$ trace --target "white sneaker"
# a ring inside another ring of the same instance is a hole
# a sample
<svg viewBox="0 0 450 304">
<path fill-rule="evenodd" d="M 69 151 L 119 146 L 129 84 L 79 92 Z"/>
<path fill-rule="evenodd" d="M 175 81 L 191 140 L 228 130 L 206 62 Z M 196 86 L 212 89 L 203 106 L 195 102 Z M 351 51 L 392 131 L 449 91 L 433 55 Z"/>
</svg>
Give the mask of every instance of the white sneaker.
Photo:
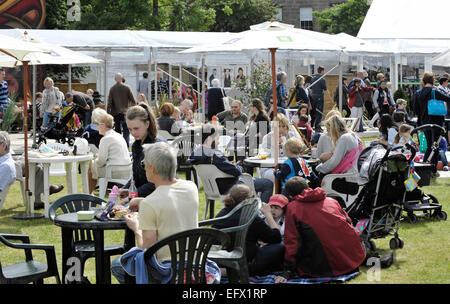
<svg viewBox="0 0 450 304">
<path fill-rule="evenodd" d="M 443 171 L 449 171 L 449 167 L 448 166 L 444 166 L 443 169 Z"/>
</svg>

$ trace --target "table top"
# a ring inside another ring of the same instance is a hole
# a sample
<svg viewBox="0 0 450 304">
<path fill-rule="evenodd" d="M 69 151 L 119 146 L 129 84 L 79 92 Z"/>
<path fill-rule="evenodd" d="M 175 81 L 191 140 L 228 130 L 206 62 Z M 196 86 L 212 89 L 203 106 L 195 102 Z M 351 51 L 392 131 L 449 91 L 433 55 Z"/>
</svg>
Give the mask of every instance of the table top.
<svg viewBox="0 0 450 304">
<path fill-rule="evenodd" d="M 84 229 L 91 229 L 112 230 L 116 230 L 128 228 L 127 227 L 125 220 L 108 220 L 102 221 L 95 219 L 88 221 L 79 221 L 78 218 L 77 213 L 66 213 L 68 214 L 63 214 L 55 216 L 54 224 L 63 228 Z"/>
<path fill-rule="evenodd" d="M 78 162 L 92 160 L 95 156 L 91 153 L 84 155 L 69 155 L 65 156 L 61 154 L 55 156 L 47 157 L 32 157 L 30 154 L 28 160 L 31 163 L 57 163 L 74 162 Z"/>
<path fill-rule="evenodd" d="M 257 157 L 251 157 L 244 159 L 244 161 L 243 161 L 245 165 L 262 167 L 263 168 L 273 168 L 275 165 L 275 159 L 270 157 L 265 159 L 260 159 Z M 305 159 L 308 164 L 313 164 L 319 162 L 319 159 Z M 279 157 L 278 160 L 278 164 L 280 164 L 284 163 L 287 159 L 287 157 Z"/>
</svg>

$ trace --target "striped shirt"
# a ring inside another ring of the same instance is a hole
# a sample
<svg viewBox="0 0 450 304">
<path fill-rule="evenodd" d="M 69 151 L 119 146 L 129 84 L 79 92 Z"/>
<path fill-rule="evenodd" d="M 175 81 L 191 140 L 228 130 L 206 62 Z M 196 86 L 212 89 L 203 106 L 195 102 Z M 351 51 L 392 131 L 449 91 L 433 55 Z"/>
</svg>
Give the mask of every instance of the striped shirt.
<svg viewBox="0 0 450 304">
<path fill-rule="evenodd" d="M 8 90 L 8 85 L 7 81 L 2 81 L 4 82 L 0 84 L 0 105 L 3 106 L 7 105 L 9 103 L 8 96 L 9 95 Z"/>
</svg>

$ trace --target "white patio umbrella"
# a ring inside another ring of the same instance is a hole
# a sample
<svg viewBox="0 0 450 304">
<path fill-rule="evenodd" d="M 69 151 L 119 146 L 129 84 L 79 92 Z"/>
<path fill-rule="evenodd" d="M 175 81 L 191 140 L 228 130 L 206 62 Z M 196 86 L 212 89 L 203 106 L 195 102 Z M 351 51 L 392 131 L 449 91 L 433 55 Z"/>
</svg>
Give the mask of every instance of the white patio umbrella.
<svg viewBox="0 0 450 304">
<path fill-rule="evenodd" d="M 27 136 L 28 128 L 27 100 L 28 84 L 28 61 L 24 60 L 28 54 L 37 52 L 44 53 L 50 53 L 50 50 L 30 42 L 20 40 L 1 35 L 0 36 L 0 52 L 1 52 L 23 63 L 24 83 L 24 99 L 23 103 L 24 119 L 24 132 L 25 172 L 25 188 L 27 194 L 26 211 L 24 214 L 18 214 L 13 217 L 17 219 L 25 219 L 40 218 L 44 216 L 41 214 L 31 214 L 29 203 L 30 191 L 29 187 L 28 164 L 28 134 Z"/>
<path fill-rule="evenodd" d="M 20 40 L 33 43 L 32 44 L 51 51 L 48 53 L 30 53 L 25 56 L 24 60 L 29 62 L 29 65 L 59 64 L 65 64 L 70 66 L 74 64 L 99 64 L 103 62 L 102 60 L 86 55 L 80 52 L 73 51 L 69 49 L 59 46 L 43 42 L 38 39 L 29 36 L 26 31 L 17 37 Z M 22 64 L 21 61 L 18 61 L 8 56 L 0 55 L 0 66 L 9 67 L 14 67 Z M 34 101 L 33 104 L 33 143 L 36 143 L 36 111 Z M 70 69 L 69 67 L 69 83 L 71 83 L 70 78 L 71 78 Z M 33 76 L 33 88 L 35 88 L 35 79 Z"/>
<path fill-rule="evenodd" d="M 192 48 L 179 53 L 199 53 L 222 52 L 240 52 L 248 50 L 269 50 L 271 54 L 272 83 L 273 99 L 273 104 L 277 106 L 276 85 L 275 51 L 279 50 L 294 51 L 318 51 L 335 52 L 337 56 L 343 50 L 340 46 L 328 42 L 324 39 L 319 39 L 296 29 L 291 25 L 277 22 L 272 19 L 271 21 L 251 26 L 249 30 L 237 34 L 232 38 L 215 45 L 208 45 Z M 273 154 L 276 167 L 278 162 L 279 150 L 279 140 L 278 136 L 273 136 L 274 140 L 273 149 Z M 275 123 L 273 130 L 274 134 L 278 134 L 278 127 Z M 274 117 L 277 117 L 277 107 L 274 105 Z"/>
</svg>

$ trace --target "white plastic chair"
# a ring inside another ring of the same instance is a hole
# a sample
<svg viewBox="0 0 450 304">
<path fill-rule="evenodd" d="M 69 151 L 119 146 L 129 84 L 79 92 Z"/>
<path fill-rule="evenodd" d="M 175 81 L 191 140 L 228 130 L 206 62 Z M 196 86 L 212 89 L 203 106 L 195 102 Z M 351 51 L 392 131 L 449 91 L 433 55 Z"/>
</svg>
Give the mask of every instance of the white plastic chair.
<svg viewBox="0 0 450 304">
<path fill-rule="evenodd" d="M 358 172 L 355 173 L 333 174 L 324 175 L 326 176 L 323 179 L 321 188 L 325 191 L 328 197 L 332 197 L 339 198 L 344 202 L 346 208 L 353 204 L 356 199 L 361 191 L 363 182 L 360 177 Z M 338 178 L 345 178 L 345 181 L 351 183 L 355 183 L 359 185 L 358 193 L 354 194 L 341 193 L 334 189 L 333 188 L 333 182 Z"/>
<path fill-rule="evenodd" d="M 175 148 L 177 152 L 177 156 L 178 170 L 184 170 L 186 174 L 186 179 L 191 180 L 192 176 L 193 177 L 195 184 L 199 186 L 198 182 L 197 173 L 191 164 L 186 163 L 186 159 L 192 154 L 196 147 L 195 143 L 193 143 L 191 135 L 187 134 L 188 135 L 181 135 L 175 138 L 170 144 L 171 146 Z"/>
<path fill-rule="evenodd" d="M 21 191 L 23 200 L 24 205 L 27 199 L 25 191 L 25 178 L 23 175 L 22 168 L 19 162 L 15 161 L 16 176 L 15 180 L 19 182 L 20 184 Z M 35 189 L 31 190 L 34 191 L 34 190 Z M 1 210 L 1 206 L 0 208 Z"/>
<path fill-rule="evenodd" d="M 205 196 L 206 205 L 205 208 L 204 219 L 206 219 L 208 208 L 210 208 L 210 218 L 213 218 L 214 210 L 214 201 L 219 200 L 221 203 L 226 196 L 226 194 L 220 194 L 220 193 L 216 179 L 225 179 L 223 178 L 235 179 L 236 177 L 232 175 L 225 173 L 218 169 L 215 165 L 205 164 L 201 164 L 199 165 L 195 165 L 193 166 L 197 172 L 203 185 Z M 248 187 L 253 191 L 253 195 L 257 196 L 256 195 L 252 176 L 246 173 L 245 173 L 239 176 Z"/>
<path fill-rule="evenodd" d="M 98 179 L 99 193 L 99 197 L 103 199 L 106 195 L 108 182 L 116 183 L 120 184 L 125 185 L 131 177 L 132 175 L 132 163 L 125 165 L 107 165 L 106 168 L 106 172 L 105 177 L 100 178 Z M 124 179 L 118 179 L 112 178 L 112 173 L 115 169 L 120 169 L 121 172 L 126 171 L 123 169 L 127 169 L 129 170 L 129 174 L 128 178 Z"/>
<path fill-rule="evenodd" d="M 168 131 L 164 130 L 158 130 L 158 135 L 162 136 L 164 138 L 169 141 L 174 140 L 176 137 L 170 134 Z"/>
</svg>

